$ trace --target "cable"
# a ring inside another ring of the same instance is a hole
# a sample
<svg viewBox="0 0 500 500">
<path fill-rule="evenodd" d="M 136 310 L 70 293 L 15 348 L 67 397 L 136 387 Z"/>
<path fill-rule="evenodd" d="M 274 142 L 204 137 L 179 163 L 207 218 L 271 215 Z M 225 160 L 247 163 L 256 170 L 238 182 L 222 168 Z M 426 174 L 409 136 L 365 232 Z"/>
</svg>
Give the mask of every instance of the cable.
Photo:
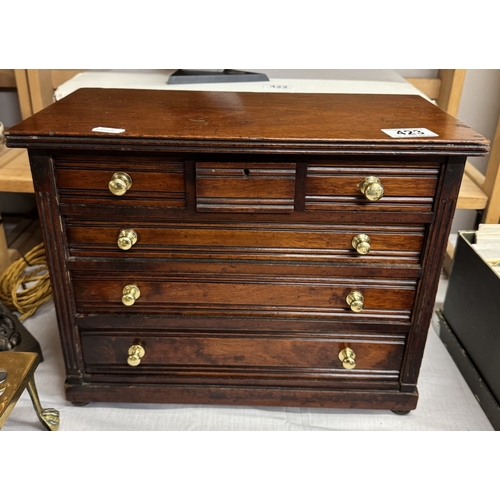
<svg viewBox="0 0 500 500">
<path fill-rule="evenodd" d="M 22 321 L 34 314 L 38 308 L 52 297 L 52 292 L 44 247 L 43 242 L 28 252 L 9 266 L 0 277 L 0 299 L 10 310 L 19 312 L 21 315 L 19 319 Z"/>
</svg>

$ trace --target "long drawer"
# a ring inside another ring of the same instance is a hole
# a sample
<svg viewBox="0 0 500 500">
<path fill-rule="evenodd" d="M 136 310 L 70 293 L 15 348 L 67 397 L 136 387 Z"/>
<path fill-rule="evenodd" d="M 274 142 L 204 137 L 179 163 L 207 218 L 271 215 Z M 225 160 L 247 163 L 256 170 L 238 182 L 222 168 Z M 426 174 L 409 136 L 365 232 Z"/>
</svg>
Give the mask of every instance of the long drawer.
<svg viewBox="0 0 500 500">
<path fill-rule="evenodd" d="M 425 238 L 425 226 L 419 226 L 322 225 L 274 224 L 201 223 L 191 222 L 155 224 L 145 222 L 134 224 L 120 220 L 112 223 L 69 221 L 66 226 L 70 255 L 74 257 L 146 257 L 186 259 L 251 260 L 324 261 L 356 263 L 417 264 L 420 260 L 420 255 Z"/>
<path fill-rule="evenodd" d="M 405 343 L 403 337 L 364 340 L 352 334 L 345 338 L 339 337 L 333 339 L 317 338 L 297 338 L 277 335 L 256 337 L 248 337 L 235 335 L 231 337 L 166 335 L 142 335 L 139 331 L 132 335 L 126 332 L 118 332 L 114 334 L 83 331 L 82 336 L 82 343 L 87 373 L 98 372 L 110 368 L 131 373 L 153 372 L 168 369 L 190 372 L 197 371 L 225 372 L 248 370 L 254 368 L 282 369 L 294 372 L 307 371 L 315 371 L 317 376 L 349 373 L 353 375 L 368 371 L 389 372 L 397 372 L 400 368 Z"/>
<path fill-rule="evenodd" d="M 154 277 L 126 272 L 119 275 L 111 273 L 98 277 L 74 273 L 73 284 L 77 313 L 163 314 L 168 315 L 183 314 L 196 315 L 282 317 L 346 318 L 355 321 L 371 321 L 384 318 L 402 321 L 409 321 L 416 291 L 416 280 L 387 280 L 368 278 L 349 279 L 293 277 L 249 277 L 188 275 L 184 276 L 160 275 Z"/>
</svg>

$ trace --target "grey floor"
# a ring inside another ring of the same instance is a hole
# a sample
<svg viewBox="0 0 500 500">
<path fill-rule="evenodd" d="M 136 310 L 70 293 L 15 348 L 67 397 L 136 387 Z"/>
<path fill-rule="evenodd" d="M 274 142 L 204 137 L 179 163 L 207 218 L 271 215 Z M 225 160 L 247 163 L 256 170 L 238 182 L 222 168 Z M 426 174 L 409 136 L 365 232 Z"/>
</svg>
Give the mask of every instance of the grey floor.
<svg viewBox="0 0 500 500">
<path fill-rule="evenodd" d="M 292 431 L 317 430 L 388 431 L 493 431 L 492 427 L 446 349 L 431 326 L 429 333 L 418 384 L 420 397 L 417 409 L 404 416 L 398 416 L 389 411 L 304 409 L 298 408 L 226 407 L 193 405 L 101 404 L 93 403 L 85 407 L 75 407 L 64 399 L 64 368 L 53 306 L 50 302 L 38 310 L 35 316 L 25 321 L 25 326 L 40 342 L 46 360 L 38 367 L 35 377 L 42 405 L 58 409 L 61 416 L 60 431 L 126 431 L 139 430 L 162 431 L 170 430 L 239 431 L 253 430 Z M 37 420 L 27 391 L 18 402 L 2 431 L 42 431 L 41 426 Z M 437 307 L 443 302 L 448 280 L 442 278 L 435 303 Z"/>
</svg>

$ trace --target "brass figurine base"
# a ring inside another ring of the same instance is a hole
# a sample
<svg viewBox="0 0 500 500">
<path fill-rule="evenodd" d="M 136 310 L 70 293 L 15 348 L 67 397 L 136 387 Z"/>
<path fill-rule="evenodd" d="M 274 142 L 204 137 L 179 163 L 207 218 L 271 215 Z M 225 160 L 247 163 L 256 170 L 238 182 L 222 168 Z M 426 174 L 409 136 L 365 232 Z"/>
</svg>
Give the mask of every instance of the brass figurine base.
<svg viewBox="0 0 500 500">
<path fill-rule="evenodd" d="M 34 376 L 35 371 L 40 361 L 38 353 L 28 352 L 20 352 L 9 351 L 5 352 L 0 352 L 0 430 L 11 413 L 24 390 L 27 388 L 29 393 L 36 413 L 44 428 L 50 431 L 54 431 L 58 430 L 60 421 L 59 411 L 52 408 L 42 408 L 35 383 Z"/>
</svg>

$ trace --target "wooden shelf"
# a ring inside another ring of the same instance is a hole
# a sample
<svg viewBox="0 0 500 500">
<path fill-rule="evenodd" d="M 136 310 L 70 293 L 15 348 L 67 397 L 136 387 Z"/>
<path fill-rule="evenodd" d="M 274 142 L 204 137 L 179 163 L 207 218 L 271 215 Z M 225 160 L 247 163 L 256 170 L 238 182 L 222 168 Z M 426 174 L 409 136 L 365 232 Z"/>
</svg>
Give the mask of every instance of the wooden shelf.
<svg viewBox="0 0 500 500">
<path fill-rule="evenodd" d="M 438 71 L 438 78 L 407 78 L 407 81 L 417 88 L 431 99 L 435 101 L 438 106 L 450 114 L 456 117 L 459 107 L 461 96 L 466 74 L 466 70 L 460 69 L 442 69 Z"/>
<path fill-rule="evenodd" d="M 488 196 L 480 187 L 484 181 L 484 176 L 473 166 L 469 163 L 467 163 L 465 172 L 460 189 L 457 205 L 457 209 L 464 209 L 483 210 L 486 208 L 488 201 Z"/>
<path fill-rule="evenodd" d="M 33 193 L 34 191 L 27 150 L 21 150 L 3 148 L 6 150 L 0 150 L 0 192 Z"/>
<path fill-rule="evenodd" d="M 499 223 L 500 217 L 500 116 L 499 118 L 496 130 L 495 135 L 492 141 L 491 149 L 486 170 L 486 175 L 481 174 L 473 165 L 467 163 L 458 201 L 457 205 L 457 209 L 472 209 L 481 211 L 481 223 L 495 224 Z M 445 273 L 449 274 L 454 252 L 454 246 L 450 243 L 448 245 L 444 268 Z"/>
</svg>

